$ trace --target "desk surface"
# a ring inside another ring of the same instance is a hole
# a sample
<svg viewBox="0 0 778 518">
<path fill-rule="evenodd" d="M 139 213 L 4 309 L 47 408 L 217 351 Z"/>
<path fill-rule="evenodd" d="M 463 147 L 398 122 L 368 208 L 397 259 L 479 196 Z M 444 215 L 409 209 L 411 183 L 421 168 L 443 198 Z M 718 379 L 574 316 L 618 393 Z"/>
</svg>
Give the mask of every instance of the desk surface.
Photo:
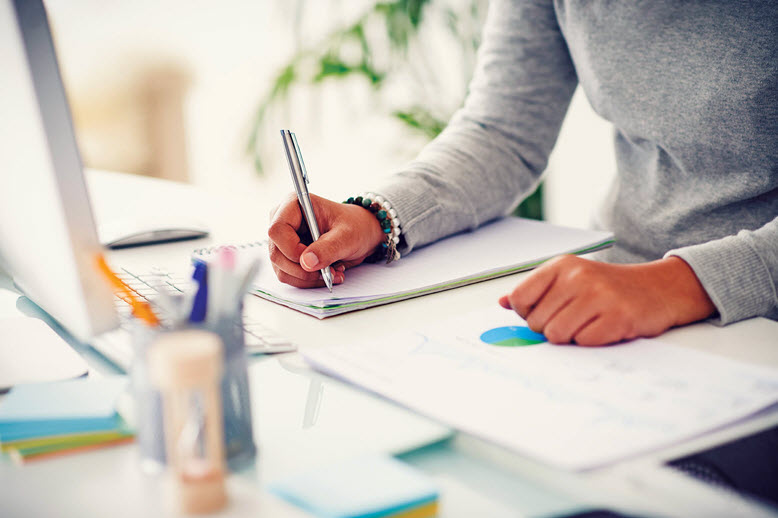
<svg viewBox="0 0 778 518">
<path fill-rule="evenodd" d="M 591 507 L 618 508 L 636 513 L 673 516 L 778 516 L 778 512 L 749 503 L 662 467 L 665 461 L 778 424 L 778 410 L 685 443 L 585 474 L 562 472 L 465 435 L 454 432 L 378 398 L 310 371 L 297 354 L 252 359 L 249 369 L 256 438 L 260 451 L 255 469 L 232 475 L 228 481 L 231 504 L 223 515 L 305 516 L 263 490 L 264 482 L 301 468 L 367 450 L 393 451 L 433 476 L 442 488 L 442 516 L 548 516 Z M 161 480 L 139 472 L 136 447 L 131 445 L 43 461 L 22 467 L 0 462 L 0 494 L 4 516 L 92 515 L 97 516 L 156 516 L 168 509 Z M 194 247 L 230 242 L 255 240 L 266 233 L 267 207 L 210 198 L 192 187 L 127 175 L 93 173 L 88 176 L 98 222 L 138 208 L 195 211 L 213 226 L 210 242 L 183 242 L 111 252 L 111 260 L 140 270 L 158 266 L 179 268 Z M 352 336 L 370 336 L 386 319 L 410 326 L 448 315 L 468 312 L 475 305 L 496 304 L 497 298 L 518 281 L 515 275 L 381 307 L 347 314 L 322 321 L 254 297 L 248 297 L 246 311 L 298 343 L 338 344 Z M 754 319 L 722 328 L 705 323 L 672 330 L 662 338 L 666 342 L 712 352 L 757 364 L 778 366 L 778 323 L 763 319 Z M 88 348 L 76 346 L 87 358 L 95 372 L 109 372 L 113 368 Z M 13 299 L 5 291 L 0 303 Z M 123 208 L 116 200 L 131 200 Z"/>
</svg>

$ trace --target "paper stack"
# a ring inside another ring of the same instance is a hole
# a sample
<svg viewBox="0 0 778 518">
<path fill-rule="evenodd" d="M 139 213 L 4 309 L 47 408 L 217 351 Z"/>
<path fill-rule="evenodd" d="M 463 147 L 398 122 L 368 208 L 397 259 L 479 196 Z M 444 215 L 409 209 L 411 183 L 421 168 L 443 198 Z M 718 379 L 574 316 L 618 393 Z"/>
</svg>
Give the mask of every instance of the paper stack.
<svg viewBox="0 0 778 518">
<path fill-rule="evenodd" d="M 116 410 L 117 401 L 126 386 L 126 377 L 115 376 L 97 379 L 83 378 L 65 381 L 16 385 L 0 403 L 0 449 L 15 461 L 21 463 L 62 454 L 129 442 L 133 439 L 133 434 Z"/>
<path fill-rule="evenodd" d="M 530 331 L 525 322 L 512 312 L 491 304 L 480 309 L 455 313 L 417 327 L 327 347 L 302 348 L 303 357 L 320 371 L 342 379 L 453 428 L 562 470 L 584 470 L 595 469 L 669 447 L 751 416 L 778 404 L 778 369 L 745 363 L 711 353 L 662 342 L 658 339 L 639 339 L 609 347 L 556 346 L 521 331 Z M 719 337 L 711 326 L 698 329 L 698 343 L 708 343 L 704 336 Z M 518 339 L 512 342 L 498 340 L 505 332 Z"/>
</svg>

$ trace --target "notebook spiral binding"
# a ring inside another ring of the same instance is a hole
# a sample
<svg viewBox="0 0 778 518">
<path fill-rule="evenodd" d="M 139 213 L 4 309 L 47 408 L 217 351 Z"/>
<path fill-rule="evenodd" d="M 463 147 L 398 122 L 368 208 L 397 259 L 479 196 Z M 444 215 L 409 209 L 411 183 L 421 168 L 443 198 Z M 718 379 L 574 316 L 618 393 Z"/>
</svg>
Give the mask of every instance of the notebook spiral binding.
<svg viewBox="0 0 778 518">
<path fill-rule="evenodd" d="M 265 240 L 235 244 L 219 245 L 194 249 L 191 254 L 198 256 L 206 257 L 214 254 L 224 248 L 231 248 L 237 251 L 241 250 L 261 248 L 266 246 L 267 242 L 266 240 Z"/>
</svg>

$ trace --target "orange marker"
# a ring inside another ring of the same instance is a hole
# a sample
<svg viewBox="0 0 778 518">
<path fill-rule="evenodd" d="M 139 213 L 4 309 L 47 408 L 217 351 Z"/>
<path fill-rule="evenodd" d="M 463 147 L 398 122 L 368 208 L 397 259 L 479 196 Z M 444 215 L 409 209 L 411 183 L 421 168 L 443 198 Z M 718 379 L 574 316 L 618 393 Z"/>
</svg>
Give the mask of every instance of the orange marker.
<svg viewBox="0 0 778 518">
<path fill-rule="evenodd" d="M 99 270 L 113 286 L 114 292 L 131 305 L 133 315 L 144 322 L 148 325 L 154 327 L 159 326 L 160 322 L 150 306 L 146 301 L 138 299 L 132 289 L 111 270 L 102 254 L 98 254 L 96 258 L 97 265 Z"/>
</svg>

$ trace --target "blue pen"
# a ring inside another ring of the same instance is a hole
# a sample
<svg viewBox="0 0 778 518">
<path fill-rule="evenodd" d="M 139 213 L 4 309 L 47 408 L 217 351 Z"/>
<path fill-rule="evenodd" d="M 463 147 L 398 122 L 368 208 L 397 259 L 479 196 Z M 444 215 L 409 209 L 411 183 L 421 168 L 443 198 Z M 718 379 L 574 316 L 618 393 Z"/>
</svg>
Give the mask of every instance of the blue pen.
<svg viewBox="0 0 778 518">
<path fill-rule="evenodd" d="M 206 263 L 202 261 L 195 261 L 195 268 L 193 274 L 193 278 L 199 285 L 193 301 L 191 314 L 189 320 L 193 323 L 204 322 L 206 315 L 208 297 L 207 274 L 208 267 Z"/>
</svg>

